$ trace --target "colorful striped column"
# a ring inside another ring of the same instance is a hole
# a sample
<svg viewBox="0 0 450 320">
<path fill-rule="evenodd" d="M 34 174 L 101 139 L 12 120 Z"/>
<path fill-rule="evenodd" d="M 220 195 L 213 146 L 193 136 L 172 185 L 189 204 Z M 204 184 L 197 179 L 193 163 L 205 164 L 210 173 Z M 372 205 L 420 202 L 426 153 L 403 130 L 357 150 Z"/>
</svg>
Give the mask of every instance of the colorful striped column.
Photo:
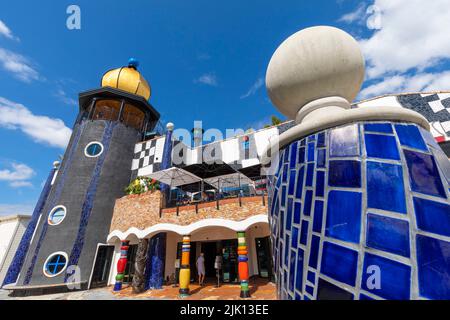
<svg viewBox="0 0 450 320">
<path fill-rule="evenodd" d="M 117 264 L 117 269 L 116 282 L 113 290 L 116 291 L 120 291 L 122 288 L 122 286 L 124 275 L 125 270 L 127 262 L 127 257 L 129 246 L 129 241 L 125 240 L 122 240 L 121 246 L 120 251 L 121 249 L 121 255 L 119 260 Z"/>
<path fill-rule="evenodd" d="M 180 287 L 179 291 L 180 297 L 184 297 L 189 296 L 190 273 L 190 245 L 191 247 L 190 240 L 190 236 L 183 236 L 182 248 L 181 267 L 179 277 L 179 283 Z"/>
<path fill-rule="evenodd" d="M 240 298 L 250 298 L 249 283 L 249 278 L 248 257 L 248 253 L 245 235 L 245 232 L 237 232 L 238 242 L 238 257 L 239 263 L 238 267 L 239 273 L 239 278 L 241 283 L 241 287 Z"/>
</svg>

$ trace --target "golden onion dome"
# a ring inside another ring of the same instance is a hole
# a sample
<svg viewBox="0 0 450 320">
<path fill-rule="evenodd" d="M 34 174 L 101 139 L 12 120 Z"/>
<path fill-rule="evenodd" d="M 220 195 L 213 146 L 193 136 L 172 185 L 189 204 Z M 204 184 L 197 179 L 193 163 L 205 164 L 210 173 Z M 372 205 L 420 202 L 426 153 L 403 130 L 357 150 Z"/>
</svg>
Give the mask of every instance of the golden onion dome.
<svg viewBox="0 0 450 320">
<path fill-rule="evenodd" d="M 137 69 L 138 64 L 139 65 L 138 61 L 132 58 L 130 59 L 127 67 L 123 67 L 111 70 L 105 73 L 102 78 L 101 85 L 103 87 L 110 87 L 122 90 L 137 95 L 144 97 L 147 101 L 151 95 L 151 89 L 148 83 Z"/>
</svg>

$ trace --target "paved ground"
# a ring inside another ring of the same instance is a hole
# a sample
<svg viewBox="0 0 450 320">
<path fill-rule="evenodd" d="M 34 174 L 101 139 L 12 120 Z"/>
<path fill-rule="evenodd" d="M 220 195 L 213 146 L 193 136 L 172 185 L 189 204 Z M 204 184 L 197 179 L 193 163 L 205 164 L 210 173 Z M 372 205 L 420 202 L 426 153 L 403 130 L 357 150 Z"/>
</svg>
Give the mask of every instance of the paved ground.
<svg viewBox="0 0 450 320">
<path fill-rule="evenodd" d="M 124 288 L 121 292 L 117 293 L 112 292 L 112 287 L 103 288 L 86 291 L 81 291 L 29 297 L 21 297 L 19 298 L 9 297 L 9 291 L 0 290 L 0 300 L 8 300 L 12 299 L 27 300 L 33 300 L 37 299 L 42 300 L 127 300 L 131 299 L 148 300 L 169 300 L 180 299 L 178 296 L 178 287 L 164 286 L 162 290 L 153 290 L 137 295 L 133 294 L 130 287 Z M 240 286 L 227 284 L 217 289 L 214 284 L 210 284 L 200 287 L 196 284 L 190 284 L 191 296 L 184 299 L 191 300 L 239 300 Z M 263 280 L 250 281 L 251 296 L 253 300 L 276 300 L 276 288 L 274 284 Z"/>
</svg>

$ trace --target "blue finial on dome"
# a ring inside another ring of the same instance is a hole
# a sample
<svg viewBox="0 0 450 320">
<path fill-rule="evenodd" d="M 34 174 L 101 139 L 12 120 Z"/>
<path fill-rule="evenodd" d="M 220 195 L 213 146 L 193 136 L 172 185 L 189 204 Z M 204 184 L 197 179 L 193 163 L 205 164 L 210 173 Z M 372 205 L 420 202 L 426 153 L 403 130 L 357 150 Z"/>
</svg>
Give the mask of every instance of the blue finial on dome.
<svg viewBox="0 0 450 320">
<path fill-rule="evenodd" d="M 134 58 L 130 58 L 128 61 L 128 67 L 133 67 L 131 68 L 137 69 L 138 65 L 139 67 L 139 62 L 138 60 Z"/>
</svg>

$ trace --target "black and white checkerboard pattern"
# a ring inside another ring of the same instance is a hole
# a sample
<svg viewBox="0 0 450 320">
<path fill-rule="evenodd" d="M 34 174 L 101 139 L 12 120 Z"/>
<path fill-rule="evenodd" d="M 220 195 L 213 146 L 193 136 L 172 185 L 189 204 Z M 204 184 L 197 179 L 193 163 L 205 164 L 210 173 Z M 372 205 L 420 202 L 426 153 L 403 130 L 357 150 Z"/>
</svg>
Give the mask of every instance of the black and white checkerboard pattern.
<svg viewBox="0 0 450 320">
<path fill-rule="evenodd" d="M 135 154 L 132 164 L 132 169 L 134 176 L 143 176 L 159 171 L 163 156 L 164 145 L 165 141 L 165 137 L 158 138 L 141 143 L 136 144 L 134 152 Z"/>
</svg>

